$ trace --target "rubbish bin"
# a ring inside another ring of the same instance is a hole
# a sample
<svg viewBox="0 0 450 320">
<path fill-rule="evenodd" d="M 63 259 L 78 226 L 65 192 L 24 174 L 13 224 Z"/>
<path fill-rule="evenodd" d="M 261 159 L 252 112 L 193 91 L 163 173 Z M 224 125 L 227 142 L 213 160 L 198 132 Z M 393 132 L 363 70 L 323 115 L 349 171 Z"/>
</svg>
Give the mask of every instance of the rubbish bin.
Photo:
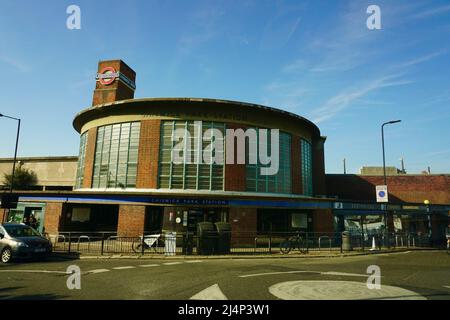
<svg viewBox="0 0 450 320">
<path fill-rule="evenodd" d="M 168 256 L 172 256 L 176 254 L 176 232 L 166 232 L 165 235 L 165 255 Z"/>
<path fill-rule="evenodd" d="M 210 255 L 215 253 L 216 242 L 217 238 L 217 233 L 214 226 L 212 222 L 201 222 L 197 224 L 197 254 L 204 255 Z"/>
<path fill-rule="evenodd" d="M 342 250 L 345 251 L 352 251 L 351 236 L 350 232 L 346 231 L 342 232 Z"/>
<path fill-rule="evenodd" d="M 217 253 L 220 254 L 228 254 L 230 253 L 231 243 L 231 224 L 226 222 L 216 222 L 215 225 L 218 234 L 217 247 Z"/>
</svg>

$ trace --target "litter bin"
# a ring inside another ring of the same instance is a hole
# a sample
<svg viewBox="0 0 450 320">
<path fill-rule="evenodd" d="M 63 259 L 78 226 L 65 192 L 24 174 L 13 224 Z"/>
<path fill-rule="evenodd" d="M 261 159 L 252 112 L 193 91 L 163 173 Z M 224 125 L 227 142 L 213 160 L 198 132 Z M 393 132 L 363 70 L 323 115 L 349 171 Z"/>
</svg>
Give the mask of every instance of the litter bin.
<svg viewBox="0 0 450 320">
<path fill-rule="evenodd" d="M 210 255 L 215 253 L 216 242 L 217 238 L 217 233 L 214 226 L 212 222 L 201 222 L 197 224 L 197 254 L 204 255 Z"/>
<path fill-rule="evenodd" d="M 231 241 L 231 224 L 226 222 L 216 222 L 215 225 L 218 234 L 217 247 L 217 253 L 220 254 L 228 254 L 230 253 Z"/>
<path fill-rule="evenodd" d="M 350 232 L 346 231 L 342 232 L 342 250 L 345 251 L 352 251 L 351 236 Z"/>
<path fill-rule="evenodd" d="M 176 232 L 166 232 L 165 235 L 165 255 L 168 256 L 172 256 L 176 254 Z"/>
</svg>

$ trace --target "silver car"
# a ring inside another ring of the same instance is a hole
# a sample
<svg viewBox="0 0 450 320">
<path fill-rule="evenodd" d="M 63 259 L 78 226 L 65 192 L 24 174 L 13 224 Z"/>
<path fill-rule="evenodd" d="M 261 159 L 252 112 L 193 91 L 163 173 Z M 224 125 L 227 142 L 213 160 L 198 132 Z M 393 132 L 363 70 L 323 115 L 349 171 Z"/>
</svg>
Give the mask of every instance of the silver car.
<svg viewBox="0 0 450 320">
<path fill-rule="evenodd" d="M 11 223 L 0 225 L 0 258 L 1 262 L 6 263 L 10 262 L 13 258 L 21 258 L 44 257 L 48 255 L 52 250 L 52 246 L 51 242 L 37 231 L 29 226 L 24 224 Z"/>
</svg>

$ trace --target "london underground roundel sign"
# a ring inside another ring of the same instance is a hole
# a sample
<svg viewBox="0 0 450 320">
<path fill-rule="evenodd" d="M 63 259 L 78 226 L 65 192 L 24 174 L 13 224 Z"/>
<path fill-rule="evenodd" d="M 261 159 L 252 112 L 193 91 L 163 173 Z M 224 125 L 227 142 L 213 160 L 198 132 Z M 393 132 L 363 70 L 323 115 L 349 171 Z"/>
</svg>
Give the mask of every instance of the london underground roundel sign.
<svg viewBox="0 0 450 320">
<path fill-rule="evenodd" d="M 112 83 L 119 77 L 119 73 L 112 67 L 104 67 L 97 75 L 97 80 L 103 85 L 108 85 Z"/>
</svg>

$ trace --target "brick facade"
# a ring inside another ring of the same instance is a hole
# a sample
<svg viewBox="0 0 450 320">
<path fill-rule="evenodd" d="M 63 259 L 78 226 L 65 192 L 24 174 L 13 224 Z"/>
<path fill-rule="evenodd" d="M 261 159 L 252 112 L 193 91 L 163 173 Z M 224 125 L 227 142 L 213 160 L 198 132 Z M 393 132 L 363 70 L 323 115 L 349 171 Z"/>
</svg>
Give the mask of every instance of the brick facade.
<svg viewBox="0 0 450 320">
<path fill-rule="evenodd" d="M 394 203 L 408 202 L 411 203 L 423 203 L 424 200 L 429 200 L 431 204 L 450 204 L 450 175 L 401 175 L 397 176 L 388 176 L 387 180 L 389 195 L 389 202 Z M 384 180 L 383 176 L 365 176 L 350 174 L 344 175 L 330 174 L 326 176 L 326 182 L 329 196 L 339 196 L 339 198 L 349 200 L 356 200 L 372 202 L 376 201 L 375 186 L 384 184 Z"/>
<path fill-rule="evenodd" d="M 139 150 L 138 153 L 138 167 L 136 187 L 139 188 L 157 188 L 158 184 L 158 165 L 159 157 L 160 135 L 161 120 L 157 119 L 158 120 L 147 120 L 141 121 Z"/>
<path fill-rule="evenodd" d="M 146 207 L 142 205 L 120 205 L 119 210 L 118 224 L 117 231 L 118 236 L 127 237 L 137 237 L 142 235 L 144 231 L 145 217 Z"/>
<path fill-rule="evenodd" d="M 244 244 L 245 245 L 254 245 L 254 240 L 257 234 L 257 208 L 240 208 L 232 207 L 229 211 L 229 222 L 231 223 L 232 231 L 232 245 Z"/>
<path fill-rule="evenodd" d="M 108 85 L 104 85 L 97 81 L 96 83 L 96 87 L 94 92 L 92 106 L 96 105 L 111 102 L 127 99 L 134 99 L 134 90 L 121 81 L 116 79 L 115 81 Z M 114 60 L 110 61 L 103 61 L 99 62 L 98 69 L 99 73 L 103 68 L 108 67 L 113 67 L 115 71 L 123 74 L 129 79 L 134 82 L 136 77 L 136 73 L 127 65 L 123 61 L 119 60 Z"/>
<path fill-rule="evenodd" d="M 0 208 L 0 223 L 3 222 L 4 217 L 6 213 L 6 209 L 4 209 Z"/>
<path fill-rule="evenodd" d="M 225 172 L 224 176 L 225 182 L 225 191 L 246 191 L 246 164 L 236 164 L 237 154 L 236 147 L 237 149 L 237 144 L 235 141 L 235 148 L 234 152 L 235 158 L 234 164 L 225 164 Z M 227 123 L 227 129 L 240 129 L 247 130 L 243 125 L 234 123 Z"/>
<path fill-rule="evenodd" d="M 91 188 L 92 184 L 94 165 L 95 153 L 96 149 L 97 133 L 97 128 L 91 128 L 88 132 L 88 136 L 86 144 L 85 158 L 84 171 L 83 184 L 83 188 Z"/>
<path fill-rule="evenodd" d="M 323 234 L 321 233 L 326 234 L 333 233 L 334 231 L 333 215 L 332 210 L 329 210 L 325 209 L 323 210 L 314 210 L 313 213 L 313 232 Z"/>
<path fill-rule="evenodd" d="M 46 204 L 45 211 L 45 215 L 44 222 L 45 232 L 51 234 L 57 234 L 60 229 L 61 222 L 63 209 L 63 203 L 59 202 L 50 202 Z"/>
</svg>

